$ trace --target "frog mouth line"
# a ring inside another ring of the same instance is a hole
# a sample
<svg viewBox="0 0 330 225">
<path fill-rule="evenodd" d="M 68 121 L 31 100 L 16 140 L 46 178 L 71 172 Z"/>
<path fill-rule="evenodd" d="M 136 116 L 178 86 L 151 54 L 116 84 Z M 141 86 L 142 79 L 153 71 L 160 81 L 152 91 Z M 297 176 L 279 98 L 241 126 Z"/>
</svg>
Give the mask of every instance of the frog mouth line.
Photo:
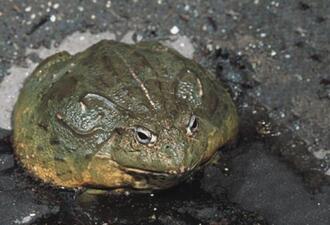
<svg viewBox="0 0 330 225">
<path fill-rule="evenodd" d="M 184 172 L 180 172 L 173 170 L 172 170 L 168 172 L 159 172 L 151 170 L 142 169 L 134 168 L 127 168 L 127 167 L 122 169 L 128 172 L 134 173 L 147 175 L 162 176 L 166 177 L 177 176 L 182 176 L 189 172 L 189 170 Z"/>
</svg>

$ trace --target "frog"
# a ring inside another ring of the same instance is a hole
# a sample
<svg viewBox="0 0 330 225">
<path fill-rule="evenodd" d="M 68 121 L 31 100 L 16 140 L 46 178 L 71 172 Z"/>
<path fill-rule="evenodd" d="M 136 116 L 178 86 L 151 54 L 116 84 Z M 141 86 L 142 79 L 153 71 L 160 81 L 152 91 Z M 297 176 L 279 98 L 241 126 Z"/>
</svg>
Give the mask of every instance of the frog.
<svg viewBox="0 0 330 225">
<path fill-rule="evenodd" d="M 210 162 L 221 147 L 234 140 L 238 131 L 238 117 L 235 105 L 226 88 L 214 74 L 193 60 L 183 56 L 177 51 L 158 42 L 150 41 L 128 44 L 110 40 L 102 40 L 83 51 L 72 55 L 65 51 L 57 53 L 43 60 L 26 80 L 21 90 L 13 112 L 13 143 L 15 155 L 20 164 L 32 176 L 55 187 L 72 188 L 115 189 L 154 190 L 168 189 L 190 177 Z"/>
</svg>

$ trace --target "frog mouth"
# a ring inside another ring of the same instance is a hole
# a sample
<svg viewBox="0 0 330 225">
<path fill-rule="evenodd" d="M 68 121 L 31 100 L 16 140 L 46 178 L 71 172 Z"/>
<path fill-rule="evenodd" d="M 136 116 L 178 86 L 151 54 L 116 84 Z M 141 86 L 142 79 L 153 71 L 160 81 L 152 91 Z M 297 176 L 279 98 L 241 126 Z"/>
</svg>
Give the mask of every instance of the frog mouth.
<svg viewBox="0 0 330 225">
<path fill-rule="evenodd" d="M 127 174 L 129 174 L 134 180 L 131 184 L 133 189 L 142 190 L 152 189 L 157 190 L 166 189 L 171 187 L 185 180 L 194 174 L 193 173 L 203 168 L 208 165 L 211 160 L 207 160 L 205 161 L 201 161 L 197 162 L 193 165 L 187 168 L 183 167 L 176 169 L 178 170 L 158 171 L 148 169 L 144 169 L 133 167 L 121 167 L 120 169 Z M 211 159 L 217 154 L 214 154 L 209 158 Z"/>
<path fill-rule="evenodd" d="M 152 170 L 135 168 L 129 168 L 125 167 L 127 168 L 121 168 L 128 173 L 138 174 L 145 175 L 163 176 L 166 177 L 174 177 L 183 176 L 188 173 L 190 173 L 193 169 L 193 168 L 186 170 L 188 169 L 180 169 L 179 171 L 175 170 L 170 170 L 166 172 L 161 172 Z"/>
<path fill-rule="evenodd" d="M 150 175 L 168 177 L 178 177 L 185 176 L 192 173 L 194 170 L 198 170 L 203 168 L 209 164 L 215 157 L 217 155 L 217 151 L 208 158 L 208 159 L 201 161 L 200 161 L 189 167 L 182 167 L 177 170 L 169 170 L 165 172 L 160 172 L 160 171 L 144 169 L 133 167 L 122 167 L 121 169 L 128 173 L 144 175 Z"/>
<path fill-rule="evenodd" d="M 134 168 L 126 168 L 124 169 L 126 173 L 131 175 L 135 180 L 133 183 L 133 187 L 140 190 L 143 189 L 152 189 L 157 190 L 166 189 L 171 187 L 175 185 L 184 180 L 191 175 L 194 170 L 178 171 L 173 170 L 166 172 L 161 172 L 149 170 Z"/>
</svg>

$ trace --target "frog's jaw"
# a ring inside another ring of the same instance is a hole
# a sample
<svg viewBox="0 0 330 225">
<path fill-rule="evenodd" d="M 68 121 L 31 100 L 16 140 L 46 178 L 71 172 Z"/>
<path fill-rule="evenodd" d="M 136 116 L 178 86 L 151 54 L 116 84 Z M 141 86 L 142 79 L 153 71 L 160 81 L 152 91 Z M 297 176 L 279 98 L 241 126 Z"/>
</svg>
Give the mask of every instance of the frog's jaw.
<svg viewBox="0 0 330 225">
<path fill-rule="evenodd" d="M 182 161 L 176 162 L 177 164 L 171 166 L 172 169 L 168 168 L 167 170 L 162 169 L 157 171 L 154 166 L 141 168 L 129 166 L 121 163 L 115 159 L 113 154 L 114 150 L 113 148 L 109 153 L 109 148 L 105 147 L 93 156 L 83 174 L 84 180 L 84 186 L 90 186 L 106 188 L 131 188 L 140 190 L 161 189 L 167 189 L 177 184 L 183 180 L 196 170 L 197 163 L 192 161 L 188 155 L 189 160 L 186 159 L 187 155 L 192 153 L 193 149 L 186 149 L 185 157 L 182 156 Z M 200 157 L 198 161 L 200 163 Z M 189 165 L 185 164 L 189 162 Z"/>
<path fill-rule="evenodd" d="M 82 173 L 83 181 L 82 186 L 97 188 L 108 188 L 112 189 L 123 188 L 132 188 L 138 190 L 166 189 L 171 187 L 177 184 L 189 176 L 192 173 L 187 171 L 183 173 L 166 173 L 156 172 L 132 168 L 122 167 L 118 164 L 107 157 L 97 156 L 91 160 L 87 169 Z"/>
</svg>

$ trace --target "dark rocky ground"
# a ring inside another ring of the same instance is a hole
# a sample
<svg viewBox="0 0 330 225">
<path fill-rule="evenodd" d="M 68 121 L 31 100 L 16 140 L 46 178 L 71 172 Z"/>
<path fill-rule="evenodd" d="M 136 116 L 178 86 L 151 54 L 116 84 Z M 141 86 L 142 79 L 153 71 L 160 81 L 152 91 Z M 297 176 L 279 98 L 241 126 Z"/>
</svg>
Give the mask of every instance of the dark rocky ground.
<svg viewBox="0 0 330 225">
<path fill-rule="evenodd" d="M 330 188 L 329 184 L 330 168 L 330 54 L 330 2 L 326 0 L 307 1 L 225 0 L 197 1 L 141 1 L 95 1 L 64 0 L 50 1 L 7 1 L 0 2 L 0 81 L 5 76 L 10 76 L 8 70 L 14 63 L 24 67 L 26 58 L 39 61 L 36 54 L 25 55 L 26 48 L 50 47 L 52 40 L 58 43 L 73 32 L 89 30 L 93 33 L 108 31 L 114 32 L 119 38 L 130 30 L 135 32 L 134 38 L 165 40 L 171 37 L 171 28 L 177 25 L 180 34 L 189 37 L 195 48 L 194 58 L 208 68 L 216 72 L 231 90 L 239 109 L 241 121 L 240 132 L 237 142 L 219 152 L 221 159 L 198 174 L 188 182 L 170 190 L 151 194 L 99 196 L 89 200 L 87 195 L 78 195 L 71 191 L 54 189 L 31 179 L 15 164 L 9 139 L 2 139 L 0 146 L 0 224 L 190 224 L 233 224 L 330 225 Z M 11 134 L 6 130 L 0 130 L 1 134 Z"/>
</svg>

